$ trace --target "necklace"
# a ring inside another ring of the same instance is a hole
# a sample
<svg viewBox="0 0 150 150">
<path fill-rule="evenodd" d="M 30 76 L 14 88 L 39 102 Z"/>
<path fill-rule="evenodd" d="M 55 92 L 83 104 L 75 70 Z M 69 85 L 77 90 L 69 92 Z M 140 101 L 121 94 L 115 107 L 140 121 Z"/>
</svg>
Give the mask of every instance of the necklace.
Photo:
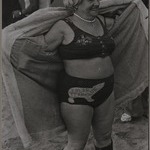
<svg viewBox="0 0 150 150">
<path fill-rule="evenodd" d="M 88 20 L 83 18 L 75 13 L 74 14 L 75 16 L 86 22 L 91 23 L 95 22 L 95 18 L 92 20 Z"/>
</svg>

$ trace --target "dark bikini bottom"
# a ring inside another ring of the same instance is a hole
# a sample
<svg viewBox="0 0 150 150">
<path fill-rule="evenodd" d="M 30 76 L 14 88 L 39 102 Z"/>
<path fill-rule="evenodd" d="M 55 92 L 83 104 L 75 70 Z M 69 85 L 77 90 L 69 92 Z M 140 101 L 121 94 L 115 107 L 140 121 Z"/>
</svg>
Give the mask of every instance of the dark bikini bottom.
<svg viewBox="0 0 150 150">
<path fill-rule="evenodd" d="M 88 105 L 94 108 L 100 105 L 105 101 L 107 100 L 107 99 L 111 94 L 113 90 L 114 86 L 114 75 L 101 79 L 84 79 L 71 76 L 63 72 L 60 77 L 59 86 L 59 98 L 60 102 L 66 102 L 70 104 L 77 105 Z"/>
</svg>

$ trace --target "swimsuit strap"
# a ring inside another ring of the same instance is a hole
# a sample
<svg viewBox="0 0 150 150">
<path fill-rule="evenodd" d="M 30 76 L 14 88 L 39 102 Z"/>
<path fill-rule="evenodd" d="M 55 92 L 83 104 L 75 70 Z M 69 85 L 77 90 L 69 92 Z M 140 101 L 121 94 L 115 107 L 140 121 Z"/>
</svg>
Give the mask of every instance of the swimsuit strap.
<svg viewBox="0 0 150 150">
<path fill-rule="evenodd" d="M 108 31 L 106 27 L 106 19 L 104 17 L 104 24 L 103 22 L 98 16 L 97 18 L 100 22 L 103 28 L 104 32 L 104 34 Z"/>
<path fill-rule="evenodd" d="M 70 18 L 66 18 L 62 20 L 65 21 L 71 28 L 75 33 L 76 29 L 76 26 L 75 26 Z"/>
</svg>

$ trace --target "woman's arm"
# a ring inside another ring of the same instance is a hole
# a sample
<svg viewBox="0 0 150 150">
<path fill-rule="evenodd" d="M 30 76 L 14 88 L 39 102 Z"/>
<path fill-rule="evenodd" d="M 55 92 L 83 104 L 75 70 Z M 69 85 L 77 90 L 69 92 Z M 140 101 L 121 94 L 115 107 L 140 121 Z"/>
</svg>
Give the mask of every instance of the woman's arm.
<svg viewBox="0 0 150 150">
<path fill-rule="evenodd" d="M 64 25 L 63 21 L 59 20 L 61 21 L 56 22 L 52 27 L 45 35 L 45 42 L 46 42 L 48 46 L 48 50 L 52 51 L 58 47 L 62 42 L 63 44 L 64 39 L 64 35 L 65 33 L 64 29 Z"/>
<path fill-rule="evenodd" d="M 100 8 L 104 8 L 115 5 L 119 5 L 131 3 L 133 0 L 101 0 L 100 3 Z"/>
<path fill-rule="evenodd" d="M 106 7 L 106 9 L 110 7 L 111 6 L 115 6 L 119 5 L 128 4 L 132 2 L 134 0 L 100 0 L 100 8 L 99 6 L 100 10 L 101 10 L 105 9 Z M 116 18 L 117 17 L 122 14 L 123 10 L 124 9 L 120 10 L 122 9 L 112 12 L 108 13 L 108 11 L 105 15 L 105 21 L 107 29 L 111 29 L 114 24 L 114 22 Z M 103 12 L 100 12 L 100 14 L 103 14 Z"/>
</svg>

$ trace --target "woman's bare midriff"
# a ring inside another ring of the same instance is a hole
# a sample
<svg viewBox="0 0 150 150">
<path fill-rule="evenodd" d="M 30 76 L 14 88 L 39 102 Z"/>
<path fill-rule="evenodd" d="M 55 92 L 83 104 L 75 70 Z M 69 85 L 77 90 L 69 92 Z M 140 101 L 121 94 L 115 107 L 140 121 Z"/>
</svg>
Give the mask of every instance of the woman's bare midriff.
<svg viewBox="0 0 150 150">
<path fill-rule="evenodd" d="M 100 79 L 105 78 L 113 74 L 114 72 L 114 70 L 110 57 L 108 56 L 104 58 L 98 57 L 90 59 L 78 59 L 68 60 L 64 60 L 64 65 L 66 73 L 72 76 L 80 78 L 91 79 Z"/>
</svg>

